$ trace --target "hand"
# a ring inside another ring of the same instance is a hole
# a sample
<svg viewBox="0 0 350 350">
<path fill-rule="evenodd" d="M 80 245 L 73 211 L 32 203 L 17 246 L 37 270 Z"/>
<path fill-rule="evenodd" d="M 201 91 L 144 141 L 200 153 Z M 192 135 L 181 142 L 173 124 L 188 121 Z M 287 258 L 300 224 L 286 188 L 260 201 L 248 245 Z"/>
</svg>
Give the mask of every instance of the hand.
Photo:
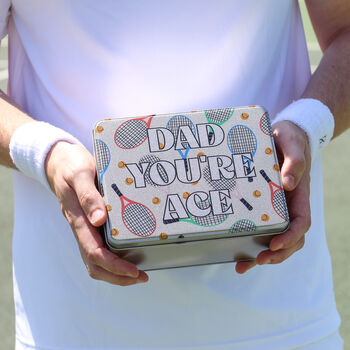
<svg viewBox="0 0 350 350">
<path fill-rule="evenodd" d="M 102 198 L 95 186 L 96 168 L 95 162 L 93 157 L 82 145 L 75 145 L 62 141 L 54 145 L 46 159 L 46 173 L 51 188 L 58 198 L 61 205 L 61 210 L 71 227 L 79 246 L 81 256 L 89 274 L 93 279 L 105 281 L 115 285 L 125 286 L 147 281 L 148 277 L 145 272 L 139 271 L 135 265 L 120 258 L 105 248 L 104 243 L 99 233 L 97 228 L 105 223 L 107 215 L 104 203 Z"/>
<path fill-rule="evenodd" d="M 282 121 L 273 125 L 273 134 L 281 166 L 282 181 L 286 196 L 290 219 L 290 226 L 288 230 L 282 234 L 274 236 L 270 242 L 269 249 L 261 252 L 254 261 L 240 262 L 236 263 L 236 272 L 243 273 L 257 264 L 261 265 L 266 264 L 274 264 L 281 263 L 297 251 L 303 247 L 305 240 L 304 236 L 311 224 L 311 216 L 309 199 L 310 189 L 310 169 L 311 163 L 310 150 L 307 136 L 302 129 L 291 122 L 287 121 Z"/>
</svg>

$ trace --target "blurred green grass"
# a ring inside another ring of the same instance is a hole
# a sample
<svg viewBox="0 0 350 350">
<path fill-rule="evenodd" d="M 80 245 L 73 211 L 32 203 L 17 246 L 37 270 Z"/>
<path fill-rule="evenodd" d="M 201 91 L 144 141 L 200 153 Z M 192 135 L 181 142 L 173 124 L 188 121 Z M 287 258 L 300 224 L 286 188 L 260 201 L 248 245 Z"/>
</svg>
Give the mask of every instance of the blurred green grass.
<svg viewBox="0 0 350 350">
<path fill-rule="evenodd" d="M 341 333 L 345 341 L 345 350 L 350 341 L 350 306 L 348 301 L 350 294 L 350 279 L 348 278 L 347 263 L 348 250 L 350 246 L 347 241 L 350 224 L 350 188 L 349 184 L 350 162 L 347 152 L 350 148 L 350 129 L 334 141 L 323 151 L 325 195 L 325 215 L 327 236 L 333 264 L 336 300 L 342 319 Z M 0 303 L 0 329 L 1 349 L 9 350 L 14 348 L 14 322 L 11 268 L 11 242 L 13 219 L 13 198 L 11 182 L 11 170 L 0 166 L 0 202 L 2 206 L 0 217 L 0 243 L 0 278 L 1 282 Z M 310 22 L 307 16 L 304 1 L 300 2 L 309 50 L 312 70 L 314 70 L 322 56 Z M 4 40 L 0 49 L 0 88 L 6 91 L 7 40 Z"/>
</svg>

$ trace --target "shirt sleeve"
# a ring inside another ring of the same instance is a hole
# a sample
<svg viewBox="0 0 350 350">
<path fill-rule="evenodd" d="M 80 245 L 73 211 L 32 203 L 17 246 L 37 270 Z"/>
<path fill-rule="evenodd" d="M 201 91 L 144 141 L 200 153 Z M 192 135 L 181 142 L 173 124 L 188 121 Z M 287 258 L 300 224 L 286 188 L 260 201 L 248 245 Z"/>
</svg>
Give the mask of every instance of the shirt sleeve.
<svg viewBox="0 0 350 350">
<path fill-rule="evenodd" d="M 8 21 L 10 14 L 11 4 L 11 0 L 0 0 L 0 40 L 4 38 L 7 35 L 8 31 Z"/>
</svg>

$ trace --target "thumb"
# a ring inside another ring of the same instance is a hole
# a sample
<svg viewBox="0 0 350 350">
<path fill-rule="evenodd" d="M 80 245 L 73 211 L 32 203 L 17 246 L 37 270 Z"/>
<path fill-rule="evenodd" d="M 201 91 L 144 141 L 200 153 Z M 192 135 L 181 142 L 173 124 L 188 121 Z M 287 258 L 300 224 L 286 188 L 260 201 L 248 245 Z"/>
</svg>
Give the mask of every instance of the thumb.
<svg viewBox="0 0 350 350">
<path fill-rule="evenodd" d="M 106 210 L 103 199 L 100 194 L 96 189 L 94 175 L 92 175 L 92 172 L 82 172 L 75 176 L 71 185 L 75 191 L 80 204 L 82 208 L 90 223 L 94 226 L 101 226 L 105 222 L 107 215 Z"/>
<path fill-rule="evenodd" d="M 290 191 L 294 190 L 299 183 L 302 176 L 306 168 L 306 165 L 304 153 L 304 148 L 294 144 L 286 145 L 282 151 L 284 158 L 284 160 L 281 171 L 283 185 L 286 190 Z"/>
<path fill-rule="evenodd" d="M 279 152 L 283 155 L 283 162 L 281 171 L 283 187 L 288 191 L 294 190 L 297 186 L 307 167 L 305 153 L 305 149 L 307 145 L 307 136 L 300 128 L 291 123 L 287 122 L 283 129 L 276 128 L 274 131 L 275 142 Z"/>
</svg>

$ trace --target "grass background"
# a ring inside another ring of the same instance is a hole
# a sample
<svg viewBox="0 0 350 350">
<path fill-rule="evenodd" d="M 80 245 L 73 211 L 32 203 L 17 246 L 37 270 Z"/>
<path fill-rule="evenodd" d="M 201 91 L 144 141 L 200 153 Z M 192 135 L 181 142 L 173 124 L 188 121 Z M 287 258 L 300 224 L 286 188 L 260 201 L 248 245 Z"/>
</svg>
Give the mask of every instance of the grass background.
<svg viewBox="0 0 350 350">
<path fill-rule="evenodd" d="M 350 188 L 349 184 L 350 164 L 349 156 L 346 151 L 350 149 L 350 130 L 348 130 L 329 145 L 323 152 L 324 170 L 326 226 L 328 243 L 332 256 L 336 297 L 338 308 L 342 318 L 341 333 L 345 341 L 345 350 L 350 348 L 350 280 L 348 276 L 347 263 L 348 251 L 350 244 L 348 238 L 350 223 Z M 0 296 L 0 329 L 1 349 L 6 350 L 14 349 L 14 319 L 12 289 L 11 260 L 11 242 L 13 219 L 13 198 L 11 182 L 11 171 L 0 166 L 0 201 L 1 205 L 0 220 L 0 279 L 1 283 Z M 304 1 L 300 1 L 308 45 L 312 72 L 316 69 L 322 55 L 306 12 Z M 5 91 L 7 83 L 7 39 L 4 39 L 0 51 L 0 88 Z"/>
</svg>

